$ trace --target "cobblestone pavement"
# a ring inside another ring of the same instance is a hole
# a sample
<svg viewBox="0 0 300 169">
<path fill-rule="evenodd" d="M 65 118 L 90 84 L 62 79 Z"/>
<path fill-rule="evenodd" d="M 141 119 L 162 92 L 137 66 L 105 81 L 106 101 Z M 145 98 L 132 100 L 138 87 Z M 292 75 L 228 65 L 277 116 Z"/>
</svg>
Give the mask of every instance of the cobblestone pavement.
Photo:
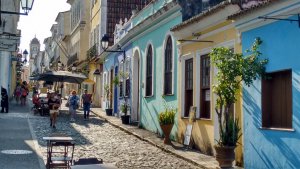
<svg viewBox="0 0 300 169">
<path fill-rule="evenodd" d="M 74 159 L 91 157 L 95 157 L 103 159 L 104 163 L 114 163 L 119 168 L 129 169 L 140 168 L 146 169 L 151 168 L 167 169 L 176 168 L 180 169 L 195 168 L 199 168 L 199 167 L 165 152 L 158 148 L 133 136 L 128 134 L 113 126 L 101 119 L 93 115 L 91 116 L 89 121 L 84 121 L 82 113 L 78 114 L 76 122 L 72 123 L 69 122 L 69 116 L 65 113 L 61 113 L 58 118 L 57 129 L 50 128 L 49 123 L 49 117 L 33 116 L 29 117 L 32 127 L 37 138 L 40 150 L 41 151 L 45 162 L 46 162 L 46 142 L 41 137 L 48 136 L 53 133 L 64 133 L 74 138 L 76 146 L 75 145 Z"/>
</svg>

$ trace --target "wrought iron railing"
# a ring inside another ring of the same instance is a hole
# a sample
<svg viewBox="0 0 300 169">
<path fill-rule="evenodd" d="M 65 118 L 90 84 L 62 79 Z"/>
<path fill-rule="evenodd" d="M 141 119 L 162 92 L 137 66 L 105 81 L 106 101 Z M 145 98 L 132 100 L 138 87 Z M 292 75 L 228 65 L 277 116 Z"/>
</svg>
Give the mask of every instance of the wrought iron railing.
<svg viewBox="0 0 300 169">
<path fill-rule="evenodd" d="M 94 44 L 87 52 L 87 59 L 90 60 L 91 60 L 96 57 L 100 54 L 100 51 L 99 48 L 100 50 L 99 46 L 100 47 L 98 43 Z"/>
</svg>

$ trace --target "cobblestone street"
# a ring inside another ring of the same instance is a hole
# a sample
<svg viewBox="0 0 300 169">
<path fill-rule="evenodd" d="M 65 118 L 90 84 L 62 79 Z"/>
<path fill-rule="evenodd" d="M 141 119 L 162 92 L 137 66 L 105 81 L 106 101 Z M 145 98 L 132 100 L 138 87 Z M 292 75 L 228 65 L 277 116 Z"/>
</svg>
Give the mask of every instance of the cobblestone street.
<svg viewBox="0 0 300 169">
<path fill-rule="evenodd" d="M 57 129 L 50 128 L 49 123 L 49 117 L 34 116 L 30 116 L 30 122 L 38 141 L 40 150 L 45 162 L 46 160 L 46 142 L 41 138 L 54 133 L 63 133 L 68 135 L 75 139 L 76 144 L 74 154 L 74 159 L 92 157 L 102 158 L 104 163 L 114 163 L 119 168 L 129 169 L 136 168 L 164 168 L 168 169 L 173 168 L 200 168 L 175 156 L 167 153 L 156 147 L 131 135 L 130 135 L 99 118 L 94 115 L 91 116 L 89 121 L 83 121 L 83 113 L 79 113 L 75 122 L 70 124 L 68 114 L 62 113 L 58 116 Z"/>
</svg>

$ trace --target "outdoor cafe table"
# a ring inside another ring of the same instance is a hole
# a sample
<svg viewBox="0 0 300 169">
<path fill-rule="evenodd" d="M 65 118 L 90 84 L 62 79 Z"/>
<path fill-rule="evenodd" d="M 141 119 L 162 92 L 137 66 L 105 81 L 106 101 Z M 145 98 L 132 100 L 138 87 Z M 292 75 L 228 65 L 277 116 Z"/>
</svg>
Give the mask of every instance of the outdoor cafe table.
<svg viewBox="0 0 300 169">
<path fill-rule="evenodd" d="M 51 135 L 53 136 L 43 137 L 43 140 L 47 141 L 47 164 L 49 164 L 51 157 L 51 144 L 55 142 L 56 143 L 69 143 L 73 141 L 73 138 L 68 136 L 60 135 Z"/>
<path fill-rule="evenodd" d="M 92 164 L 88 165 L 77 165 L 71 166 L 71 169 L 118 169 L 112 164 Z"/>
</svg>

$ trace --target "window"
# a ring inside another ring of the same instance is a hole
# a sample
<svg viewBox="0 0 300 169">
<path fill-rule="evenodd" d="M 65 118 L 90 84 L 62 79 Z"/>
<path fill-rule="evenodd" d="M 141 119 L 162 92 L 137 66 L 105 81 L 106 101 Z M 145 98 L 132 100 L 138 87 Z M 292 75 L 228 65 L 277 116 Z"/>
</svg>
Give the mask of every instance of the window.
<svg viewBox="0 0 300 169">
<path fill-rule="evenodd" d="M 149 45 L 146 58 L 146 96 L 151 96 L 152 94 L 152 82 L 153 78 L 152 71 L 152 64 L 153 54 L 152 47 L 153 46 Z"/>
<path fill-rule="evenodd" d="M 123 83 L 123 79 L 120 75 L 119 78 L 119 87 L 120 91 L 119 96 L 122 97 L 123 97 L 123 86 L 124 88 Z M 119 71 L 123 71 L 123 68 L 124 64 L 122 63 L 120 63 L 120 67 Z"/>
<path fill-rule="evenodd" d="M 188 117 L 189 115 L 189 111 L 191 106 L 193 106 L 193 58 L 192 58 L 185 61 L 185 103 L 184 117 Z"/>
<path fill-rule="evenodd" d="M 125 74 L 126 74 L 125 78 L 126 76 L 125 83 L 125 96 L 128 97 L 129 97 L 130 89 L 130 75 L 129 77 L 130 71 L 130 61 L 128 58 L 126 61 Z"/>
<path fill-rule="evenodd" d="M 262 80 L 262 127 L 273 128 L 292 128 L 292 75 L 291 70 L 279 71 L 281 72 L 270 73 L 266 74 L 266 78 Z"/>
<path fill-rule="evenodd" d="M 205 118 L 209 119 L 211 118 L 210 107 L 210 57 L 207 55 L 203 55 L 202 57 L 201 55 L 200 68 L 200 118 Z"/>
<path fill-rule="evenodd" d="M 170 36 L 169 36 L 167 40 L 165 51 L 165 60 L 164 81 L 164 93 L 165 95 L 169 95 L 172 94 L 173 77 L 172 76 L 173 63 L 172 56 L 172 40 Z"/>
</svg>

